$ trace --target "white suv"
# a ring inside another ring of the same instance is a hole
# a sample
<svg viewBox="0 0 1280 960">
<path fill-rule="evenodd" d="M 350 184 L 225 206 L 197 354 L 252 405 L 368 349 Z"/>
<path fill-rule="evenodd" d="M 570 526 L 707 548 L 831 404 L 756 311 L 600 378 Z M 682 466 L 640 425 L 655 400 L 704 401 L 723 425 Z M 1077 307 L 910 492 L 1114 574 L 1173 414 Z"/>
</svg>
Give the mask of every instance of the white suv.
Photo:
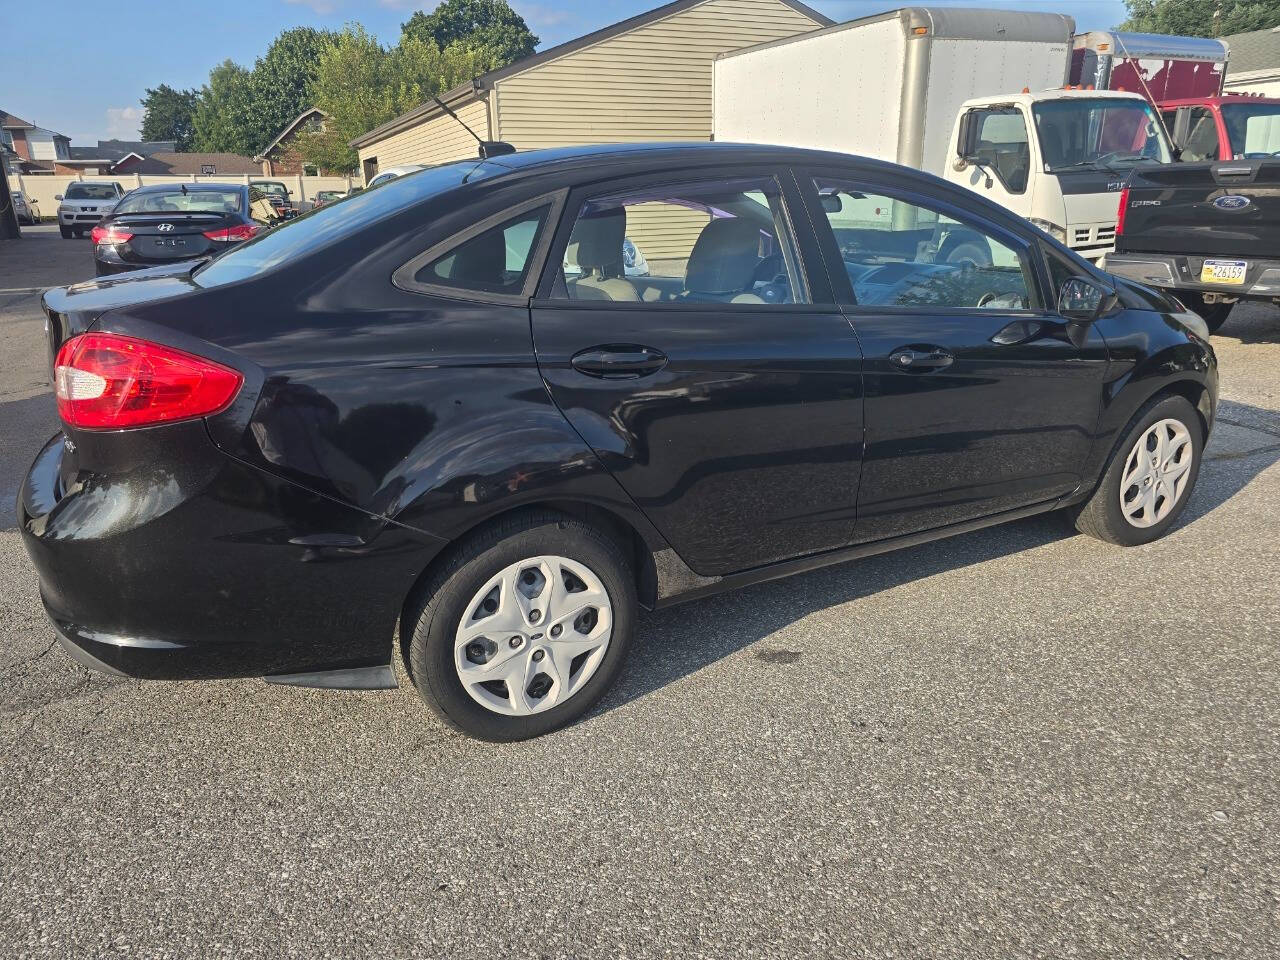
<svg viewBox="0 0 1280 960">
<path fill-rule="evenodd" d="M 68 184 L 65 194 L 56 195 L 54 199 L 61 201 L 56 214 L 61 235 L 64 239 L 82 235 L 112 211 L 125 192 L 118 182 L 107 181 L 78 181 Z"/>
</svg>

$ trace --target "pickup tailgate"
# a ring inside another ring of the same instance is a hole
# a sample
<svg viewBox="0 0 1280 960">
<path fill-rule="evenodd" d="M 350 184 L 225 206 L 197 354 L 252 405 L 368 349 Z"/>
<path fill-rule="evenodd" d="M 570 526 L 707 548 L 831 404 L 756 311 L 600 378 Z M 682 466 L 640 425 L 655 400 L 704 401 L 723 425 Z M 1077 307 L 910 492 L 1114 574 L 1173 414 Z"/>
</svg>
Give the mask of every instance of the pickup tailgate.
<svg viewBox="0 0 1280 960">
<path fill-rule="evenodd" d="M 1135 169 L 1128 184 L 1122 230 L 1116 244 L 1117 252 L 1182 254 L 1254 258 L 1280 259 L 1280 160 L 1267 159 L 1198 164 L 1176 163 Z"/>
</svg>

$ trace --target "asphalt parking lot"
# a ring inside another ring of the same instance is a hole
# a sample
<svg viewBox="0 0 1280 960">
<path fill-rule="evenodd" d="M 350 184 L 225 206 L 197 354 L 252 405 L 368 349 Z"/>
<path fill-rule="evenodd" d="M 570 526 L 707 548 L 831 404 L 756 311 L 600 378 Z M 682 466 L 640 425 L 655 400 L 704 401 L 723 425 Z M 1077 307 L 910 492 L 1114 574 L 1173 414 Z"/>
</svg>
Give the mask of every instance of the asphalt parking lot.
<svg viewBox="0 0 1280 960">
<path fill-rule="evenodd" d="M 638 645 L 620 686 L 583 723 L 530 743 L 494 747 L 443 729 L 411 690 L 356 694 L 264 686 L 263 682 L 149 683 L 88 674 L 54 646 L 15 524 L 13 500 L 29 459 L 55 428 L 36 288 L 83 278 L 92 270 L 87 240 L 65 241 L 45 226 L 0 250 L 0 955 L 598 957 L 1275 957 L 1280 950 L 1280 311 L 1240 307 L 1216 338 L 1225 399 L 1195 495 L 1179 527 L 1163 541 L 1131 551 L 1105 546 L 1043 517 L 674 608 L 642 619 Z"/>
</svg>

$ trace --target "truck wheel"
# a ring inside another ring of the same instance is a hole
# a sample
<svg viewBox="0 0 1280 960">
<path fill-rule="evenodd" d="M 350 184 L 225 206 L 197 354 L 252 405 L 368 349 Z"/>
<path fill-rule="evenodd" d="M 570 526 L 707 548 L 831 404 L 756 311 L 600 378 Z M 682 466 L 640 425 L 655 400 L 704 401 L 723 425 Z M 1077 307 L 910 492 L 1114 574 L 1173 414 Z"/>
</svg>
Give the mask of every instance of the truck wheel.
<svg viewBox="0 0 1280 960">
<path fill-rule="evenodd" d="M 69 227 L 60 225 L 59 230 L 60 234 L 63 239 L 71 239 L 73 235 L 73 230 Z"/>
<path fill-rule="evenodd" d="M 412 632 L 408 655 L 409 674 L 423 699 L 449 724 L 472 736 L 491 741 L 525 740 L 554 730 L 579 718 L 612 686 L 620 671 L 634 632 L 637 604 L 631 567 L 614 541 L 592 526 L 563 514 L 539 510 L 510 517 L 464 541 L 419 593 L 402 629 Z"/>
<path fill-rule="evenodd" d="M 1203 295 L 1195 293 L 1185 292 L 1177 294 L 1188 308 L 1203 319 L 1211 334 L 1217 332 L 1226 321 L 1234 304 L 1218 302 L 1210 304 L 1205 301 Z"/>
<path fill-rule="evenodd" d="M 1072 518 L 1078 531 L 1112 544 L 1134 546 L 1151 542 L 1163 536 L 1175 523 L 1189 499 L 1198 477 L 1205 436 L 1199 413 L 1185 397 L 1167 395 L 1150 401 L 1137 413 L 1116 448 L 1102 478 L 1090 499 L 1073 511 Z"/>
</svg>

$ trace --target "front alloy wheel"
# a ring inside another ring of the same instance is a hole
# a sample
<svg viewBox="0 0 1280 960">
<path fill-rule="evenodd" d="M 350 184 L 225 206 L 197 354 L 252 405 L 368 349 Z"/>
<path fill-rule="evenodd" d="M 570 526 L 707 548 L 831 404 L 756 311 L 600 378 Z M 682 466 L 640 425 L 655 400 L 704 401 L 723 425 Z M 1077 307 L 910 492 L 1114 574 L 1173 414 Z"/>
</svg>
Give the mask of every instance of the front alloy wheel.
<svg viewBox="0 0 1280 960">
<path fill-rule="evenodd" d="M 1150 527 L 1164 520 L 1180 501 L 1186 491 L 1193 461 L 1193 447 L 1190 432 L 1180 420 L 1164 419 L 1149 427 L 1139 438 L 1130 451 L 1120 485 L 1121 510 L 1128 522 L 1138 528 Z"/>
</svg>

